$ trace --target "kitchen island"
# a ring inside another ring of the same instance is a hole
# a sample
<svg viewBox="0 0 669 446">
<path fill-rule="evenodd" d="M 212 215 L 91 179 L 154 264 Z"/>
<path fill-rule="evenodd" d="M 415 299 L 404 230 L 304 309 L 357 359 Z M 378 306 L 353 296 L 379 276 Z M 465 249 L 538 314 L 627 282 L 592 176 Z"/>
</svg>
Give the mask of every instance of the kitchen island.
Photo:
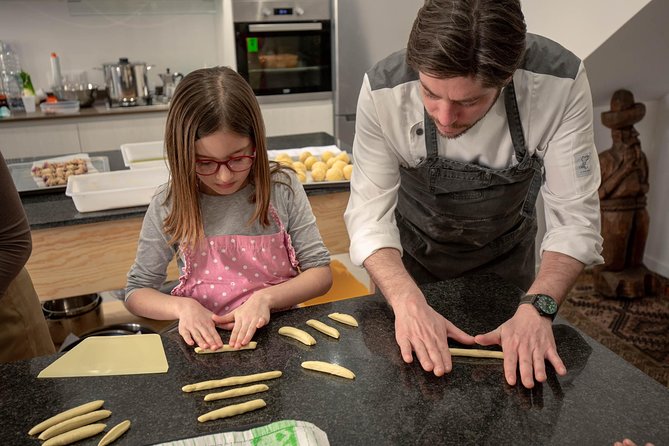
<svg viewBox="0 0 669 446">
<path fill-rule="evenodd" d="M 666 416 L 669 406 L 669 391 L 558 317 L 553 327 L 559 351 L 569 373 L 561 378 L 548 366 L 548 381 L 530 390 L 506 384 L 500 359 L 455 358 L 452 372 L 441 379 L 423 371 L 418 363 L 404 364 L 394 340 L 393 314 L 381 295 L 373 295 L 278 313 L 256 334 L 257 350 L 198 356 L 172 331 L 161 337 L 170 367 L 166 374 L 75 378 L 36 379 L 38 372 L 55 360 L 57 355 L 0 365 L 0 416 L 3 421 L 0 444 L 39 445 L 26 434 L 30 427 L 58 412 L 92 400 L 103 399 L 112 416 L 105 421 L 110 427 L 127 418 L 133 426 L 116 445 L 144 445 L 232 430 L 242 430 L 287 418 L 311 422 L 327 433 L 331 445 L 510 445 L 608 445 L 627 436 L 642 445 L 648 440 L 658 446 L 669 443 L 669 427 Z M 476 334 L 495 328 L 514 312 L 521 290 L 492 275 L 461 278 L 420 287 L 433 307 L 467 332 Z M 280 369 L 284 376 L 267 382 L 269 390 L 261 394 L 213 402 L 202 401 L 207 391 L 185 393 L 180 390 L 184 384 Z M 266 408 L 231 418 L 199 423 L 196 417 L 212 409 L 261 397 L 268 403 Z M 352 380 L 301 369 L 299 364 L 306 360 L 323 360 L 349 367 L 357 376 Z M 308 330 L 318 341 L 311 348 L 276 333 L 284 324 Z M 342 334 L 339 340 L 329 338 L 304 325 L 312 317 L 336 326 Z M 326 316 L 333 311 L 349 313 L 359 321 L 358 329 L 330 321 Z M 99 437 L 76 444 L 96 445 Z"/>
<path fill-rule="evenodd" d="M 81 213 L 77 211 L 72 200 L 61 191 L 60 193 L 28 194 L 22 195 L 22 201 L 31 227 L 33 239 L 33 251 L 27 267 L 41 301 L 125 288 L 127 271 L 134 261 L 138 238 L 146 206 Z M 323 183 L 323 187 L 306 189 L 325 244 L 333 255 L 348 252 L 349 239 L 344 226 L 343 213 L 348 201 L 348 184 L 330 185 Z M 325 133 L 310 133 L 306 134 L 272 137 L 268 138 L 268 149 L 272 150 L 312 146 L 333 145 L 337 140 Z M 120 150 L 94 153 L 98 156 L 108 156 L 110 170 L 125 169 Z M 174 261 L 169 270 L 168 280 L 176 279 L 179 275 Z M 33 162 L 35 158 L 7 159 L 8 163 Z"/>
</svg>

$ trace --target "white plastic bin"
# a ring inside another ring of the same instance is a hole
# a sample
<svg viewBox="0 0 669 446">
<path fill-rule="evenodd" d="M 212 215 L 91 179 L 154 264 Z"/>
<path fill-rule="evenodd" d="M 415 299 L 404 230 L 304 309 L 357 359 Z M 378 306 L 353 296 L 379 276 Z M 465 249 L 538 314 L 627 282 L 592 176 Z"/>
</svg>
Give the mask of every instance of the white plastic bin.
<svg viewBox="0 0 669 446">
<path fill-rule="evenodd" d="M 65 194 L 73 199 L 76 209 L 80 212 L 88 212 L 145 205 L 149 204 L 155 192 L 157 187 L 167 182 L 169 177 L 169 170 L 165 167 L 134 170 L 127 170 L 86 174 L 88 175 L 69 176 Z"/>
<path fill-rule="evenodd" d="M 139 168 L 143 168 L 161 167 L 167 165 L 164 149 L 164 141 L 152 141 L 150 142 L 121 144 L 121 150 L 125 166 L 132 169 Z"/>
</svg>

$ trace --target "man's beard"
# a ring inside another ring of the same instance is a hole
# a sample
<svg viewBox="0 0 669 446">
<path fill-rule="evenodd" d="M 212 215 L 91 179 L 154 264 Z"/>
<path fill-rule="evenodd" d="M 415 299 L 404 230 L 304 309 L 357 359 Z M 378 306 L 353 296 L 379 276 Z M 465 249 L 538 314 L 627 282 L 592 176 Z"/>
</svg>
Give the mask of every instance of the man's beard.
<svg viewBox="0 0 669 446">
<path fill-rule="evenodd" d="M 456 135 L 448 135 L 440 131 L 437 122 L 433 116 L 428 113 L 429 118 L 432 119 L 435 124 L 435 127 L 440 136 L 444 137 L 448 139 L 456 139 L 460 137 L 473 127 L 486 116 L 495 104 L 498 99 L 501 92 L 501 87 L 497 93 L 495 98 L 489 107 L 483 115 L 473 123 L 469 124 L 463 124 L 452 126 L 450 127 L 456 130 L 462 128 L 464 130 Z"/>
</svg>

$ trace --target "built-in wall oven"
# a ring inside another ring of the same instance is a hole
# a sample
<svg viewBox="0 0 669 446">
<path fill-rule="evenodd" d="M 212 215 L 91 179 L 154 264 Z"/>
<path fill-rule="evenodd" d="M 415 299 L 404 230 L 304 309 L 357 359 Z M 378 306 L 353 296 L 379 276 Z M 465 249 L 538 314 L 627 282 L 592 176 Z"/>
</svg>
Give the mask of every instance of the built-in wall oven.
<svg viewBox="0 0 669 446">
<path fill-rule="evenodd" d="M 275 100 L 298 100 L 330 98 L 332 94 L 331 17 L 330 0 L 299 0 L 293 1 L 233 0 L 232 4 L 235 35 L 237 70 L 249 83 L 261 101 L 268 102 Z"/>
</svg>

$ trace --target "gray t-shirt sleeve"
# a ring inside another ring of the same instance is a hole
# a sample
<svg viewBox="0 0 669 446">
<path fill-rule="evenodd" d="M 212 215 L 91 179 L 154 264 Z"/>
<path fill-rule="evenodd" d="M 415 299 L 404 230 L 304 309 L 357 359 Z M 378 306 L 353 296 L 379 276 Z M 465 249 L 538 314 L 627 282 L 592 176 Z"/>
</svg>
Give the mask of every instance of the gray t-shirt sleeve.
<svg viewBox="0 0 669 446">
<path fill-rule="evenodd" d="M 324 244 L 316 223 L 316 220 L 304 189 L 292 170 L 289 174 L 291 180 L 290 190 L 286 185 L 277 184 L 274 189 L 278 199 L 275 204 L 286 229 L 290 235 L 299 263 L 299 268 L 303 271 L 315 267 L 326 266 L 330 264 L 330 254 Z"/>
<path fill-rule="evenodd" d="M 163 229 L 163 221 L 167 212 L 167 208 L 163 203 L 165 199 L 164 190 L 154 196 L 146 212 L 139 237 L 136 258 L 127 276 L 127 283 L 125 293 L 127 300 L 134 291 L 141 288 L 148 288 L 159 289 L 166 280 L 168 266 L 176 253 L 175 247 L 168 244 L 168 238 Z"/>
</svg>

